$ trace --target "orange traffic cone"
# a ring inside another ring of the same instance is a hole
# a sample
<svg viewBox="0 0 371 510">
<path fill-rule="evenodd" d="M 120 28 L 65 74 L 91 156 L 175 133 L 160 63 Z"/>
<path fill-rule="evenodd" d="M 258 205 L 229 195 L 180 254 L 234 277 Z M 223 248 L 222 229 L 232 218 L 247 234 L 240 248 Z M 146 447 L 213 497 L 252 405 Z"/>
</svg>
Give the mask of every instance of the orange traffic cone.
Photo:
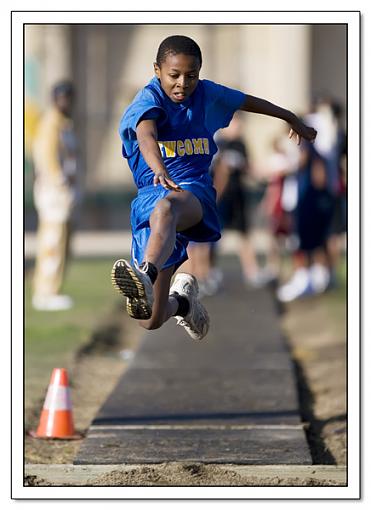
<svg viewBox="0 0 371 510">
<path fill-rule="evenodd" d="M 81 438 L 81 435 L 76 434 L 74 430 L 70 392 L 67 370 L 63 368 L 55 368 L 53 371 L 45 400 L 38 427 L 36 432 L 32 431 L 30 433 L 32 437 L 48 439 L 48 438 L 67 439 L 76 439 Z"/>
</svg>

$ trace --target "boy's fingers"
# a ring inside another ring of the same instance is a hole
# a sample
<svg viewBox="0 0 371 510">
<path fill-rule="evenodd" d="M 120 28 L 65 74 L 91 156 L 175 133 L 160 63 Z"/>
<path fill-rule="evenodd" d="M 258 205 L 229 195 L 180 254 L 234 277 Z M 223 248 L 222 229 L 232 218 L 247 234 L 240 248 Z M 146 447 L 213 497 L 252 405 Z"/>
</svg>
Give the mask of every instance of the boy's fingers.
<svg viewBox="0 0 371 510">
<path fill-rule="evenodd" d="M 182 191 L 182 188 L 173 181 L 168 177 L 162 174 L 157 174 L 159 175 L 155 175 L 153 181 L 155 187 L 159 184 L 165 188 L 165 189 L 177 191 L 177 192 Z"/>
<path fill-rule="evenodd" d="M 168 187 L 164 175 L 160 174 L 158 175 L 156 175 L 154 179 L 154 185 L 157 186 L 159 184 L 166 188 Z"/>
<path fill-rule="evenodd" d="M 291 128 L 289 132 L 289 138 L 291 139 L 295 136 L 296 141 L 297 145 L 300 145 L 302 136 L 300 135 L 295 131 Z"/>
<path fill-rule="evenodd" d="M 169 188 L 166 180 L 164 176 L 161 175 L 160 178 L 160 184 L 166 189 L 168 189 Z"/>
<path fill-rule="evenodd" d="M 175 191 L 182 191 L 182 188 L 173 181 L 171 179 L 167 178 L 166 180 L 168 184 L 171 188 L 172 189 Z"/>
<path fill-rule="evenodd" d="M 168 179 L 162 176 L 160 178 L 160 182 L 163 187 L 168 190 L 172 190 L 175 189 L 174 184 L 171 183 L 171 180 L 169 183 Z"/>
</svg>

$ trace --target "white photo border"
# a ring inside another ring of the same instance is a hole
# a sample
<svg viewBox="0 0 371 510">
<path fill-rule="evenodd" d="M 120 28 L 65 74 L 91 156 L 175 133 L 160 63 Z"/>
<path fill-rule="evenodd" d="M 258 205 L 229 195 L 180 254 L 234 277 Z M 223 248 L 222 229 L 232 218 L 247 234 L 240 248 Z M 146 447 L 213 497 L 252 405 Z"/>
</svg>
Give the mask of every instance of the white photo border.
<svg viewBox="0 0 371 510">
<path fill-rule="evenodd" d="M 23 125 L 24 114 L 23 109 L 24 96 L 23 79 L 23 44 L 24 24 L 32 23 L 41 24 L 111 24 L 129 23 L 134 24 L 179 24 L 179 11 L 116 12 L 112 11 L 13 11 L 11 15 L 12 91 L 11 161 L 12 165 L 12 365 L 12 498 L 18 499 L 247 499 L 356 499 L 360 497 L 360 286 L 360 65 L 360 13 L 356 11 L 284 11 L 251 12 L 247 11 L 183 11 L 181 23 L 206 24 L 287 24 L 344 23 L 348 25 L 348 88 L 347 107 L 348 127 L 348 168 L 352 169 L 348 181 L 348 258 L 347 279 L 348 283 L 347 336 L 353 340 L 348 344 L 348 485 L 344 487 L 92 487 L 23 487 L 23 478 L 23 381 L 19 376 L 23 371 L 24 310 L 23 281 L 24 248 L 23 189 Z"/>
</svg>

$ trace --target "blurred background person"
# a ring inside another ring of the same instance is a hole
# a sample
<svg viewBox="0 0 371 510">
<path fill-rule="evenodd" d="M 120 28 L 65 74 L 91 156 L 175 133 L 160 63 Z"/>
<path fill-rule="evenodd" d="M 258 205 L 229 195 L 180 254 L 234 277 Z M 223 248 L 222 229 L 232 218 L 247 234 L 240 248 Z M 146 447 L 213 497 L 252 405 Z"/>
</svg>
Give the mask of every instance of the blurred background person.
<svg viewBox="0 0 371 510">
<path fill-rule="evenodd" d="M 337 143 L 336 141 L 337 150 L 335 156 L 335 165 L 334 200 L 334 210 L 330 228 L 330 232 L 326 246 L 329 266 L 330 268 L 330 288 L 338 286 L 336 271 L 345 249 L 345 239 L 347 228 L 347 136 L 341 122 L 343 112 L 343 108 L 340 102 L 336 100 L 330 99 L 328 103 L 330 106 L 332 114 L 335 117 L 337 126 Z"/>
<path fill-rule="evenodd" d="M 243 133 L 243 121 L 240 113 L 236 112 L 228 127 L 221 130 L 216 136 L 216 141 L 218 148 L 218 152 L 213 161 L 211 170 L 214 187 L 217 193 L 217 206 L 219 219 L 222 231 L 226 229 L 236 232 L 238 236 L 238 242 L 237 253 L 245 283 L 255 287 L 260 287 L 267 282 L 267 275 L 260 269 L 254 249 L 249 237 L 249 230 L 247 181 L 250 171 L 248 150 Z M 217 263 L 218 255 L 218 243 L 210 243 L 199 245 L 191 243 L 188 249 L 189 259 L 187 267 L 192 270 L 198 279 L 201 295 L 212 295 L 216 293 L 222 283 L 223 275 Z"/>
<path fill-rule="evenodd" d="M 272 142 L 272 150 L 261 172 L 267 182 L 267 186 L 261 206 L 263 211 L 267 218 L 270 233 L 269 246 L 267 250 L 267 265 L 272 276 L 277 280 L 283 273 L 283 260 L 285 255 L 293 252 L 297 245 L 297 237 L 295 231 L 295 214 L 298 198 L 298 186 L 296 173 L 299 167 L 300 153 L 299 147 L 291 143 L 284 134 L 274 138 Z"/>
<path fill-rule="evenodd" d="M 214 186 L 217 192 L 217 203 L 220 223 L 222 228 L 235 231 L 238 235 L 238 244 L 237 253 L 239 258 L 244 281 L 254 287 L 259 287 L 267 283 L 270 275 L 260 268 L 254 248 L 249 236 L 250 225 L 248 196 L 248 180 L 251 176 L 248 149 L 243 134 L 243 123 L 240 114 L 235 114 L 228 128 L 222 130 L 216 140 L 219 150 L 212 167 Z M 215 263 L 217 246 L 215 244 L 214 265 Z"/>
<path fill-rule="evenodd" d="M 278 289 L 278 298 L 285 303 L 300 297 L 321 293 L 328 289 L 334 281 L 339 254 L 337 239 L 335 244 L 333 239 L 339 229 L 339 222 L 335 221 L 336 209 L 336 202 L 341 203 L 342 183 L 341 161 L 346 150 L 344 133 L 340 126 L 338 114 L 333 101 L 327 98 L 320 98 L 314 105 L 313 112 L 305 117 L 307 122 L 312 122 L 318 133 L 316 141 L 313 145 L 307 144 L 303 147 L 300 166 L 297 176 L 298 188 L 298 202 L 296 210 L 296 227 L 299 240 L 299 249 L 295 255 L 295 270 L 289 281 Z M 345 225 L 340 226 L 340 230 L 345 229 Z"/>
<path fill-rule="evenodd" d="M 72 83 L 66 80 L 58 82 L 52 89 L 52 103 L 41 118 L 33 144 L 33 155 L 35 176 L 34 187 L 34 199 L 38 217 L 36 261 L 33 285 L 33 307 L 39 310 L 62 310 L 70 308 L 74 303 L 69 296 L 61 294 L 62 287 L 70 241 L 71 219 L 77 195 L 77 141 L 71 117 L 74 97 L 74 89 Z"/>
<path fill-rule="evenodd" d="M 199 289 L 199 296 L 201 297 L 214 295 L 219 289 L 222 279 L 222 272 L 215 266 L 213 258 L 214 248 L 212 243 L 198 243 L 190 242 L 187 248 L 188 260 L 183 265 L 183 270 L 192 274 L 197 278 Z"/>
</svg>

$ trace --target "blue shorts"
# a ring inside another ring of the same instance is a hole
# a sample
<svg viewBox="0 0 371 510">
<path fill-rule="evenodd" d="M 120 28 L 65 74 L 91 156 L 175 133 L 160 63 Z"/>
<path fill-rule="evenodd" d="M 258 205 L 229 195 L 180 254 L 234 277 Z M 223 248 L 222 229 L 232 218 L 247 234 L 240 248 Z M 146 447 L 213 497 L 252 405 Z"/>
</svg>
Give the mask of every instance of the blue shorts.
<svg viewBox="0 0 371 510">
<path fill-rule="evenodd" d="M 203 213 L 203 218 L 197 225 L 176 234 L 176 240 L 175 247 L 173 252 L 162 268 L 163 269 L 173 266 L 177 268 L 188 258 L 186 249 L 189 241 L 200 242 L 210 242 L 219 240 L 221 236 L 216 205 L 216 192 L 212 184 L 211 176 L 205 174 L 197 179 L 190 179 L 177 183 L 184 189 L 189 191 L 197 197 L 202 205 Z M 164 189 L 161 185 L 156 186 L 150 185 L 138 190 L 137 196 L 133 201 L 131 205 L 132 244 L 131 253 L 131 261 L 140 264 L 143 260 L 150 233 L 149 219 L 158 201 L 166 197 L 172 191 Z"/>
<path fill-rule="evenodd" d="M 327 189 L 317 189 L 310 185 L 303 196 L 299 200 L 296 212 L 297 226 L 297 231 L 300 243 L 300 249 L 307 252 L 311 252 L 319 248 L 325 247 L 326 242 L 330 234 L 330 228 L 334 210 L 335 198 Z"/>
</svg>

